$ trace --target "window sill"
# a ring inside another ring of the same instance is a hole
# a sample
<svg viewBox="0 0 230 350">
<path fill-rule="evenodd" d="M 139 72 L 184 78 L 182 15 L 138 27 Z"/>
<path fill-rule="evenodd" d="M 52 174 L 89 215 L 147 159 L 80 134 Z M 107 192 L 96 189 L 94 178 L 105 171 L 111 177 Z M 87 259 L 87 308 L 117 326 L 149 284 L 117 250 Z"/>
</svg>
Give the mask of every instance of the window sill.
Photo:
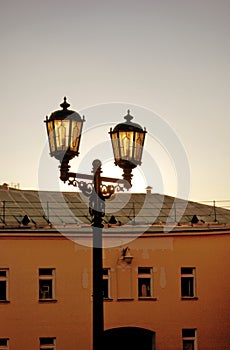
<svg viewBox="0 0 230 350">
<path fill-rule="evenodd" d="M 55 299 L 39 299 L 39 301 L 38 299 L 39 303 L 54 303 L 58 301 Z"/>
<path fill-rule="evenodd" d="M 119 302 L 122 301 L 120 302 L 127 301 L 132 301 L 135 299 L 133 298 L 118 298 L 117 301 Z"/>
<path fill-rule="evenodd" d="M 103 301 L 110 302 L 114 300 L 111 298 L 103 298 Z"/>
<path fill-rule="evenodd" d="M 0 304 L 7 304 L 11 302 L 8 300 L 0 300 Z"/>
<path fill-rule="evenodd" d="M 144 301 L 148 300 L 152 301 L 156 301 L 158 299 L 155 297 L 138 297 L 138 300 L 146 300 Z"/>
<path fill-rule="evenodd" d="M 188 297 L 185 296 L 180 298 L 182 299 L 180 300 L 198 300 L 198 297 L 194 297 L 196 296 L 192 297 L 186 296 Z"/>
</svg>

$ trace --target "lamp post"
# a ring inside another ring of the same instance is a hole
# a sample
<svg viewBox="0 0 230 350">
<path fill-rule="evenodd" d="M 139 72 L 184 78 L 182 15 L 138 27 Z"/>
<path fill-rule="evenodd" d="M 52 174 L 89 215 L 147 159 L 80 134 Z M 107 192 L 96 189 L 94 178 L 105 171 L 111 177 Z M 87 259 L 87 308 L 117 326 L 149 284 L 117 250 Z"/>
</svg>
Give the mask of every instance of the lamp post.
<svg viewBox="0 0 230 350">
<path fill-rule="evenodd" d="M 79 149 L 82 129 L 85 119 L 76 112 L 68 109 L 70 106 L 67 102 L 65 96 L 64 101 L 60 106 L 63 108 L 54 112 L 45 120 L 50 148 L 50 155 L 60 161 L 60 179 L 68 184 L 79 188 L 85 195 L 89 197 L 89 212 L 92 218 L 93 242 L 93 350 L 101 350 L 103 346 L 104 321 L 103 316 L 103 292 L 102 287 L 103 277 L 102 273 L 103 269 L 102 264 L 102 238 L 103 218 L 105 211 L 105 200 L 109 198 L 116 191 L 123 191 L 124 188 L 128 189 L 131 187 L 132 171 L 136 166 L 141 164 L 141 160 L 146 131 L 139 125 L 132 122 L 133 117 L 129 113 L 124 117 L 126 121 L 115 126 L 113 130 L 111 128 L 109 133 L 111 138 L 115 161 L 115 165 L 117 165 L 123 169 L 123 180 L 117 178 L 105 177 L 101 176 L 102 171 L 101 166 L 101 161 L 97 159 L 92 162 L 92 174 L 83 174 L 70 172 L 69 160 L 79 155 Z"/>
</svg>

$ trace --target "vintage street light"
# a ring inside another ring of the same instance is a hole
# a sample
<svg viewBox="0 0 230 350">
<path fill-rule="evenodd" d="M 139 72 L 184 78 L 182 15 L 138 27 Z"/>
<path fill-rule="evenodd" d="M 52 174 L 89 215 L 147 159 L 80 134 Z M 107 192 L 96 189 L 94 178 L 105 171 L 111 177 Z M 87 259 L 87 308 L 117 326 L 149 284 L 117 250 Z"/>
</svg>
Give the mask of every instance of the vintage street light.
<svg viewBox="0 0 230 350">
<path fill-rule="evenodd" d="M 115 126 L 113 131 L 111 127 L 109 134 L 110 133 L 113 149 L 115 161 L 115 165 L 117 165 L 123 169 L 123 178 L 129 183 L 131 188 L 132 171 L 137 165 L 141 165 L 141 161 L 146 131 L 142 129 L 140 125 L 132 122 L 133 117 L 130 114 L 129 109 L 127 115 L 123 118 L 127 120 L 126 121 Z"/>
<path fill-rule="evenodd" d="M 105 214 L 105 200 L 109 198 L 116 191 L 123 191 L 125 186 L 128 190 L 131 186 L 132 171 L 136 166 L 141 164 L 141 160 L 146 130 L 139 125 L 130 121 L 134 118 L 129 113 L 124 117 L 126 122 L 118 124 L 114 129 L 110 129 L 110 133 L 115 160 L 115 164 L 123 169 L 123 180 L 117 178 L 105 177 L 101 176 L 101 161 L 97 159 L 93 161 L 92 175 L 69 172 L 69 161 L 74 157 L 79 155 L 79 149 L 82 129 L 84 118 L 77 113 L 68 109 L 69 105 L 64 97 L 64 102 L 60 105 L 62 109 L 52 113 L 50 117 L 46 117 L 45 123 L 46 123 L 50 149 L 50 155 L 54 157 L 60 161 L 60 179 L 68 184 L 79 188 L 85 195 L 89 197 L 89 212 L 92 218 L 93 240 L 93 350 L 101 350 L 103 346 L 104 321 L 103 316 L 103 299 L 102 286 L 103 278 L 102 273 L 103 269 L 102 264 L 102 238 L 103 218 Z"/>
<path fill-rule="evenodd" d="M 85 120 L 83 115 L 83 119 L 77 112 L 67 109 L 71 106 L 66 102 L 66 97 L 64 97 L 64 102 L 61 104 L 62 110 L 58 110 L 52 113 L 50 117 L 45 119 L 47 130 L 51 157 L 54 157 L 60 161 L 62 170 L 61 174 L 61 178 L 64 182 L 68 179 L 66 177 L 69 168 L 68 164 L 71 159 L 79 155 L 79 151 L 80 141 L 83 123 Z"/>
</svg>

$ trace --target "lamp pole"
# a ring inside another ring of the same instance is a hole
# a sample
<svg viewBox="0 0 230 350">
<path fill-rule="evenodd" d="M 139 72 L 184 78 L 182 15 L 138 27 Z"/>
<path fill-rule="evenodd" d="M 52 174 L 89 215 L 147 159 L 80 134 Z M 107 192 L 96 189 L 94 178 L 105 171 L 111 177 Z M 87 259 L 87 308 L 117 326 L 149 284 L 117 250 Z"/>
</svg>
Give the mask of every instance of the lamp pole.
<svg viewBox="0 0 230 350">
<path fill-rule="evenodd" d="M 116 191 L 124 191 L 124 188 L 129 189 L 131 186 L 132 171 L 136 166 L 141 164 L 141 159 L 146 131 L 139 125 L 130 121 L 134 118 L 129 113 L 125 116 L 126 121 L 117 125 L 114 129 L 109 132 L 111 138 L 115 160 L 115 164 L 123 169 L 123 179 L 114 178 L 101 176 L 102 171 L 101 166 L 101 161 L 97 159 L 93 161 L 92 175 L 70 172 L 69 162 L 73 157 L 78 156 L 82 127 L 85 120 L 76 112 L 68 110 L 69 105 L 64 97 L 64 102 L 60 105 L 62 109 L 52 113 L 50 118 L 46 117 L 46 123 L 50 149 L 50 154 L 60 161 L 60 179 L 68 184 L 79 188 L 89 199 L 89 212 L 92 218 L 93 242 L 93 337 L 92 342 L 93 346 L 93 350 L 103 350 L 103 344 L 104 323 L 103 302 L 103 275 L 102 252 L 102 240 L 103 218 L 105 214 L 105 200 L 109 198 Z"/>
</svg>

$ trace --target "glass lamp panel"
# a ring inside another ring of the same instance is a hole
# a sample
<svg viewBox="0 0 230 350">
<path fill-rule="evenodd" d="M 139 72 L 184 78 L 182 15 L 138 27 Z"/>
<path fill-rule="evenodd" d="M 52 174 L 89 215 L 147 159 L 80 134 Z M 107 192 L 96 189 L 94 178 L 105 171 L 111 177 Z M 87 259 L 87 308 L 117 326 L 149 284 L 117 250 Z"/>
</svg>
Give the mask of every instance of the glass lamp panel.
<svg viewBox="0 0 230 350">
<path fill-rule="evenodd" d="M 120 148 L 121 158 L 125 160 L 132 160 L 133 139 L 133 132 L 126 132 L 120 131 L 119 134 L 120 144 Z"/>
<path fill-rule="evenodd" d="M 134 149 L 134 160 L 138 162 L 141 162 L 142 153 L 143 149 L 144 138 L 145 134 L 143 133 L 136 132 L 135 138 Z"/>
<path fill-rule="evenodd" d="M 82 122 L 72 120 L 70 128 L 70 149 L 76 152 L 78 152 L 80 137 L 81 136 Z"/>
<path fill-rule="evenodd" d="M 47 127 L 49 142 L 51 155 L 54 151 L 55 153 L 55 134 L 53 126 L 53 121 L 49 121 L 47 124 Z"/>
<path fill-rule="evenodd" d="M 55 120 L 54 122 L 55 126 L 56 142 L 57 151 L 66 151 L 69 147 L 69 120 Z"/>
<path fill-rule="evenodd" d="M 119 160 L 120 158 L 119 144 L 119 140 L 117 134 L 118 133 L 113 133 L 115 134 L 111 134 L 111 137 L 113 149 L 115 161 Z"/>
</svg>

